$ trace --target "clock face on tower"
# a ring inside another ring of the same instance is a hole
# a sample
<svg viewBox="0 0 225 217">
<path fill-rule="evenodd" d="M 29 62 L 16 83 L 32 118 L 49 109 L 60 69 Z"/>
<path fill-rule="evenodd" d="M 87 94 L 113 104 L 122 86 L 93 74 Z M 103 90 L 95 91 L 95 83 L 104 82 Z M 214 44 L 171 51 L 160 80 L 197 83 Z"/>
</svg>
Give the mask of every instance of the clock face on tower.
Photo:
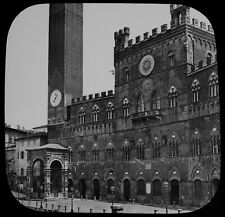
<svg viewBox="0 0 225 217">
<path fill-rule="evenodd" d="M 140 69 L 141 74 L 145 76 L 150 74 L 152 71 L 154 67 L 154 62 L 155 64 L 153 56 L 149 55 L 145 55 L 147 56 L 144 56 L 140 62 L 139 67 L 139 71 Z"/>
<path fill-rule="evenodd" d="M 50 100 L 51 105 L 54 107 L 58 106 L 61 100 L 62 96 L 60 91 L 56 89 L 57 90 L 55 90 L 51 93 Z"/>
</svg>

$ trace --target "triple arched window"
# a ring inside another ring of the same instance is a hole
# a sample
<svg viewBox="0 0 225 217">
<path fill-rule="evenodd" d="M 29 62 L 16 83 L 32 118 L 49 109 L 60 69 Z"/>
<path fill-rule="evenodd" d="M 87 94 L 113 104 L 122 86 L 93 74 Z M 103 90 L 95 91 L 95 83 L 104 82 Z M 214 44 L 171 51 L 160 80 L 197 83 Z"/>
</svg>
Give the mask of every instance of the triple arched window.
<svg viewBox="0 0 225 217">
<path fill-rule="evenodd" d="M 169 98 L 169 106 L 172 108 L 177 106 L 177 91 L 176 87 L 172 86 L 170 89 L 168 94 Z"/>
<path fill-rule="evenodd" d="M 82 144 L 79 148 L 78 152 L 79 154 L 79 160 L 81 161 L 85 161 L 86 159 L 86 153 L 85 149 L 83 145 Z"/>
<path fill-rule="evenodd" d="M 141 160 L 145 159 L 145 148 L 144 143 L 141 138 L 140 140 L 139 138 L 138 144 L 137 142 L 136 149 L 137 159 L 143 159 Z"/>
<path fill-rule="evenodd" d="M 123 101 L 123 117 L 127 117 L 129 114 L 129 101 L 126 97 Z"/>
<path fill-rule="evenodd" d="M 214 72 L 212 73 L 211 74 L 209 78 L 209 97 L 214 97 L 219 95 L 219 91 L 218 80 L 218 75 Z"/>
<path fill-rule="evenodd" d="M 144 101 L 143 94 L 140 94 L 137 101 L 137 111 L 138 113 L 146 111 L 145 110 L 145 105 Z"/>
<path fill-rule="evenodd" d="M 96 105 L 94 105 L 92 109 L 92 121 L 95 122 L 99 121 L 99 107 Z"/>
<path fill-rule="evenodd" d="M 154 110 L 152 111 L 156 110 L 160 110 L 160 98 L 156 90 L 155 90 L 152 95 L 151 106 L 151 110 Z"/>
<path fill-rule="evenodd" d="M 110 142 L 109 142 L 106 149 L 106 158 L 108 161 L 112 161 L 114 157 L 114 148 L 112 143 Z"/>
<path fill-rule="evenodd" d="M 97 144 L 94 144 L 92 151 L 93 161 L 99 161 L 99 150 Z"/>
<path fill-rule="evenodd" d="M 159 158 L 161 154 L 160 148 L 161 148 L 160 142 L 158 138 L 156 137 L 155 137 L 152 144 L 152 151 L 153 149 L 152 154 L 153 158 Z"/>
<path fill-rule="evenodd" d="M 107 105 L 106 113 L 107 115 L 107 120 L 110 120 L 114 118 L 114 107 L 112 102 L 109 102 Z"/>
<path fill-rule="evenodd" d="M 78 123 L 80 124 L 84 124 L 85 122 L 85 112 L 83 108 L 84 107 L 81 107 L 79 112 L 78 113 Z"/>
<path fill-rule="evenodd" d="M 125 160 L 129 160 L 130 158 L 130 146 L 128 140 L 125 140 L 122 146 L 123 158 Z"/>
<path fill-rule="evenodd" d="M 170 157 L 177 157 L 179 154 L 179 147 L 178 145 L 179 143 L 177 138 L 178 137 L 174 134 L 173 133 L 170 139 L 169 145 L 170 149 L 170 154 L 169 152 Z"/>
<path fill-rule="evenodd" d="M 210 140 L 212 154 L 216 154 L 220 153 L 220 134 L 215 127 L 214 129 L 213 127 L 213 132 L 211 133 Z"/>
<path fill-rule="evenodd" d="M 196 79 L 195 79 L 192 84 L 191 89 L 192 94 L 193 92 L 193 101 L 194 103 L 199 101 L 199 96 L 200 84 L 198 80 Z"/>
<path fill-rule="evenodd" d="M 196 131 L 195 129 L 194 135 L 193 133 L 191 144 L 192 142 L 192 150 L 193 150 L 192 152 L 193 156 L 200 156 L 201 154 L 201 139 L 200 134 L 197 129 Z"/>
</svg>

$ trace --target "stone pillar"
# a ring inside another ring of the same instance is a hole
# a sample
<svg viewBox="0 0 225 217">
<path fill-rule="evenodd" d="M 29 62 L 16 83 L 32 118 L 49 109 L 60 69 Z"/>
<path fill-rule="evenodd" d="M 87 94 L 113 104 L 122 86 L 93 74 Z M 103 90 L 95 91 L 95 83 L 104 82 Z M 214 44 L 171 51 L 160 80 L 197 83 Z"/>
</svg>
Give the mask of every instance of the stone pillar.
<svg viewBox="0 0 225 217">
<path fill-rule="evenodd" d="M 44 188 L 45 192 L 44 190 L 45 194 L 45 198 L 49 198 L 50 196 L 50 172 L 51 172 L 49 168 L 46 168 L 44 171 L 45 176 L 44 178 L 44 182 L 45 190 Z"/>
<path fill-rule="evenodd" d="M 68 156 L 69 158 L 68 154 L 66 154 L 64 160 L 65 158 L 64 163 L 64 168 L 62 172 L 63 177 L 62 178 L 62 185 L 63 193 L 64 197 L 68 197 Z"/>
</svg>

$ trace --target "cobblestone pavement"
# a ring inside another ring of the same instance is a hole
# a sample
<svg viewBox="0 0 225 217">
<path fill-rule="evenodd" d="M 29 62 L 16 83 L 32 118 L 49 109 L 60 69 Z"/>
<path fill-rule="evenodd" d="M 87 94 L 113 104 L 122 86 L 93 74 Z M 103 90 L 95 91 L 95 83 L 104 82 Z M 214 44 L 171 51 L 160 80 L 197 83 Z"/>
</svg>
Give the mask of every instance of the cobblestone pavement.
<svg viewBox="0 0 225 217">
<path fill-rule="evenodd" d="M 108 202 L 91 200 L 83 200 L 75 198 L 73 200 L 73 211 L 77 213 L 79 208 L 79 212 L 84 213 L 91 213 L 89 212 L 96 213 L 111 213 L 111 207 L 112 203 Z M 120 203 L 114 203 L 115 206 L 122 206 L 124 210 L 119 212 L 124 213 L 154 213 L 154 210 L 157 210 L 157 213 L 166 213 L 166 211 L 165 207 L 157 207 L 145 205 L 126 203 L 128 204 Z M 58 208 L 60 212 L 70 212 L 71 210 L 71 199 L 65 198 L 67 199 L 58 198 L 56 199 L 49 199 L 46 201 L 42 201 L 43 211 L 46 211 L 46 203 L 47 205 L 47 210 L 51 211 L 52 209 L 54 210 L 58 210 Z M 41 201 L 39 200 L 30 200 L 32 201 L 24 200 L 20 200 L 20 203 L 27 207 L 31 207 L 35 208 L 37 207 L 39 211 L 40 209 Z M 168 213 L 178 213 L 178 209 L 168 209 Z M 181 210 L 180 214 L 181 213 L 188 212 L 192 212 L 189 210 Z M 60 207 L 57 206 L 60 205 Z"/>
</svg>

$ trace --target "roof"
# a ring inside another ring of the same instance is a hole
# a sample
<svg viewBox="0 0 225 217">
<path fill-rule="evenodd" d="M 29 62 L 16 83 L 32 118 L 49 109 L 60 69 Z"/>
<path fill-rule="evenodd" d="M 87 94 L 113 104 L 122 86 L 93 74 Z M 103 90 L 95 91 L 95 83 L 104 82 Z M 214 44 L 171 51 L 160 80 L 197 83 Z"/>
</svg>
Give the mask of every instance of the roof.
<svg viewBox="0 0 225 217">
<path fill-rule="evenodd" d="M 47 133 L 45 132 L 38 132 L 30 134 L 29 134 L 22 137 L 17 138 L 16 140 L 21 140 L 34 137 L 47 137 Z"/>
<path fill-rule="evenodd" d="M 58 144 L 47 144 L 45 145 L 33 148 L 26 149 L 29 150 L 34 150 L 49 149 L 54 149 L 63 150 L 67 150 L 68 152 L 68 148 L 66 148 Z"/>
</svg>

